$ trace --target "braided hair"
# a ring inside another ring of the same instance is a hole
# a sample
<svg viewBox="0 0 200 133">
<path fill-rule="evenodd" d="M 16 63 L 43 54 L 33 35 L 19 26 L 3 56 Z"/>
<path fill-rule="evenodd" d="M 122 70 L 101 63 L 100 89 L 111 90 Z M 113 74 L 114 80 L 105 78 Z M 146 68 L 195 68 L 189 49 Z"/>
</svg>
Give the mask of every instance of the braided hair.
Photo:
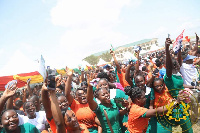
<svg viewBox="0 0 200 133">
<path fill-rule="evenodd" d="M 130 96 L 130 97 L 133 103 L 136 98 L 140 98 L 142 96 L 142 92 L 145 92 L 143 90 L 138 87 L 131 88 L 133 87 L 129 86 L 128 86 L 124 88 L 125 94 L 129 96 Z"/>
</svg>

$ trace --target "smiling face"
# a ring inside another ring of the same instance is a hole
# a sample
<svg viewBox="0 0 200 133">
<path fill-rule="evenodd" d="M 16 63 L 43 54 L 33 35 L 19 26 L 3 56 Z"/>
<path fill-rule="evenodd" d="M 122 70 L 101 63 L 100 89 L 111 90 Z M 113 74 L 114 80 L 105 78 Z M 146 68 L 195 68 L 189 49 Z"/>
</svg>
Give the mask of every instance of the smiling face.
<svg viewBox="0 0 200 133">
<path fill-rule="evenodd" d="M 58 100 L 58 103 L 61 110 L 69 109 L 68 108 L 69 105 L 67 100 L 65 96 L 59 96 L 57 100 Z"/>
<path fill-rule="evenodd" d="M 25 111 L 29 119 L 31 119 L 35 118 L 36 114 L 35 116 L 36 109 L 35 104 L 34 106 L 33 102 L 29 102 L 25 103 Z"/>
<path fill-rule="evenodd" d="M 109 85 L 107 81 L 105 79 L 101 79 L 98 83 L 98 87 L 101 88 L 109 89 Z"/>
<path fill-rule="evenodd" d="M 136 86 L 142 89 L 144 89 L 145 85 L 144 77 L 140 75 L 139 75 L 135 78 L 135 82 Z"/>
<path fill-rule="evenodd" d="M 107 89 L 103 88 L 100 90 L 99 90 L 98 94 L 98 98 L 101 102 L 103 104 L 110 104 L 110 94 Z"/>
<path fill-rule="evenodd" d="M 17 113 L 13 110 L 7 110 L 7 111 L 3 113 L 1 121 L 2 121 L 2 124 L 6 131 L 16 131 L 17 127 L 18 129 L 19 119 Z"/>
<path fill-rule="evenodd" d="M 86 99 L 87 95 L 86 91 L 82 90 L 77 90 L 76 94 L 77 100 L 78 98 L 79 103 L 84 104 L 88 103 L 87 102 L 87 97 Z"/>
<path fill-rule="evenodd" d="M 161 93 L 164 88 L 163 81 L 161 80 L 156 80 L 158 81 L 154 81 L 153 85 L 154 89 L 156 92 Z"/>
<path fill-rule="evenodd" d="M 71 110 L 67 110 L 65 114 L 64 120 L 65 122 L 66 129 L 70 131 L 77 130 L 80 128 L 79 124 L 75 115 L 73 111 Z"/>
<path fill-rule="evenodd" d="M 138 98 L 136 98 L 137 104 L 138 105 L 141 107 L 142 107 L 146 104 L 146 100 L 145 93 L 146 92 L 142 91 L 142 95 Z"/>
</svg>

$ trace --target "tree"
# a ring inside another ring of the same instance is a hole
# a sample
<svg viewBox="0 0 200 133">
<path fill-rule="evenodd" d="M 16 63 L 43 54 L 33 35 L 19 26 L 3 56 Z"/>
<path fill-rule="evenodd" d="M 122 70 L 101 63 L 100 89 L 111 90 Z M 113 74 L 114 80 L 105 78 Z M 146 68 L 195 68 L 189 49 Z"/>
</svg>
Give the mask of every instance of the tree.
<svg viewBox="0 0 200 133">
<path fill-rule="evenodd" d="M 111 61 L 112 57 L 112 56 L 107 50 L 107 52 L 102 54 L 101 56 L 100 54 L 100 59 L 101 57 L 104 61 L 109 62 Z"/>
<path fill-rule="evenodd" d="M 91 55 L 83 59 L 84 60 L 88 62 L 89 64 L 94 65 L 98 63 L 99 59 L 97 56 Z"/>
</svg>

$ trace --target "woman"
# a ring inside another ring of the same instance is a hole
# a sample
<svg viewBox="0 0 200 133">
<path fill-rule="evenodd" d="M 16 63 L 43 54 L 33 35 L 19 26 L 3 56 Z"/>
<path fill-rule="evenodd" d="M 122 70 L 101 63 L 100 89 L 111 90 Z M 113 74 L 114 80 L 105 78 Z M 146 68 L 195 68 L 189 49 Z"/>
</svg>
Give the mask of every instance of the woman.
<svg viewBox="0 0 200 133">
<path fill-rule="evenodd" d="M 19 125 L 19 116 L 16 112 L 16 111 L 12 109 L 10 110 L 6 110 L 2 115 L 1 120 L 3 127 L 3 128 L 0 132 L 1 133 L 40 133 L 40 131 L 33 125 L 28 123 L 20 125 L 21 126 L 17 126 Z M 12 86 L 10 87 L 8 87 L 4 92 L 1 98 L 0 99 L 0 113 L 1 113 L 5 104 L 8 99 L 14 95 L 16 90 L 18 89 L 15 87 L 12 88 Z"/>
<path fill-rule="evenodd" d="M 51 109 L 52 115 L 56 125 L 57 130 L 55 131 L 58 133 L 89 133 L 89 132 L 87 128 L 84 124 L 79 124 L 75 115 L 73 111 L 71 110 L 67 110 L 66 112 L 62 113 L 61 112 L 56 96 L 55 91 L 53 90 L 49 90 L 50 99 L 51 103 Z"/>
<path fill-rule="evenodd" d="M 171 100 L 173 99 L 170 94 L 167 88 L 164 84 L 163 80 L 159 78 L 155 78 L 153 81 L 152 85 L 153 89 L 152 91 L 154 95 L 155 99 L 150 102 L 151 103 L 153 103 L 153 105 L 150 105 L 150 109 L 158 109 L 156 108 L 164 106 L 168 104 L 173 101 Z M 168 133 L 172 132 L 172 128 L 171 124 L 166 121 L 169 117 L 165 115 L 160 115 L 156 117 L 152 117 L 150 121 L 149 120 L 149 125 L 152 125 L 148 127 L 147 132 L 152 133 L 160 133 L 160 132 L 164 133 Z"/>
<path fill-rule="evenodd" d="M 107 85 L 106 82 L 101 85 L 102 84 L 98 84 L 100 85 L 98 86 L 103 88 L 98 88 L 95 92 L 95 96 L 100 102 L 100 104 L 97 104 L 93 99 L 93 92 L 92 87 L 89 83 L 88 86 L 87 95 L 87 99 L 90 109 L 94 111 L 96 114 L 101 124 L 101 125 L 103 132 L 104 133 L 109 133 L 113 131 L 115 133 L 120 133 L 122 132 L 119 120 L 119 115 L 123 115 L 127 113 L 128 113 L 128 108 L 124 110 L 119 110 L 119 109 L 113 99 L 110 100 L 110 95 L 108 91 L 108 83 Z M 125 106 L 128 106 L 128 102 L 126 102 Z M 90 81 L 92 80 L 88 78 L 88 81 Z M 106 118 L 107 117 L 109 118 Z"/>
<path fill-rule="evenodd" d="M 180 67 L 179 63 L 175 60 L 172 60 L 169 49 L 170 44 L 172 44 L 172 42 L 170 38 L 166 38 L 165 44 L 166 58 L 166 74 L 163 79 L 170 93 L 173 98 L 177 98 L 179 91 L 184 89 L 183 83 L 183 79 L 179 71 L 180 71 Z M 190 119 L 187 115 L 187 119 L 186 120 L 182 119 L 180 121 L 176 122 L 177 121 L 172 121 L 173 125 L 172 123 L 173 126 L 180 125 L 182 129 L 183 132 L 188 133 L 192 133 L 193 131 Z M 179 51 L 178 54 L 178 56 L 181 56 L 181 51 Z M 181 60 L 181 58 L 179 58 L 177 59 Z M 182 61 L 178 61 L 180 62 Z"/>
<path fill-rule="evenodd" d="M 76 92 L 76 94 L 77 100 L 74 99 L 70 92 L 71 92 L 72 73 L 70 70 L 69 70 L 66 71 L 68 76 L 67 80 L 65 84 L 65 94 L 66 96 L 71 109 L 76 115 L 77 119 L 80 124 L 85 124 L 90 132 L 95 133 L 97 133 L 99 129 L 99 131 L 101 131 L 101 127 L 97 125 L 100 125 L 98 120 L 95 114 L 89 107 L 87 100 L 87 93 L 86 89 L 82 88 L 78 88 Z"/>
<path fill-rule="evenodd" d="M 146 99 L 144 90 L 143 90 L 138 87 L 132 88 L 129 86 L 130 87 L 126 87 L 125 90 L 126 94 L 129 95 L 132 101 L 131 108 L 129 113 L 129 117 L 128 122 L 124 124 L 128 129 L 130 133 L 134 133 L 136 132 L 141 133 L 146 132 L 148 126 L 148 122 L 150 117 L 154 117 L 158 114 L 162 114 L 163 112 L 167 112 L 167 108 L 165 107 L 159 107 L 156 109 L 148 109 L 143 106 L 146 104 Z M 173 103 L 173 107 L 175 107 L 180 101 L 179 96 L 177 100 Z"/>
<path fill-rule="evenodd" d="M 47 122 L 49 123 L 50 127 L 53 132 L 54 133 L 56 133 L 56 129 L 57 129 L 55 122 L 53 118 L 51 108 L 50 110 L 51 106 L 49 105 L 51 105 L 48 93 L 48 90 L 46 86 L 45 87 L 45 83 L 42 87 L 41 93 L 43 106 L 44 106 L 44 109 L 46 113 Z M 66 112 L 66 109 L 67 111 L 69 105 L 67 100 L 65 96 L 64 95 L 59 93 L 60 94 L 56 93 L 57 97 L 57 100 L 59 108 L 64 112 Z"/>
</svg>

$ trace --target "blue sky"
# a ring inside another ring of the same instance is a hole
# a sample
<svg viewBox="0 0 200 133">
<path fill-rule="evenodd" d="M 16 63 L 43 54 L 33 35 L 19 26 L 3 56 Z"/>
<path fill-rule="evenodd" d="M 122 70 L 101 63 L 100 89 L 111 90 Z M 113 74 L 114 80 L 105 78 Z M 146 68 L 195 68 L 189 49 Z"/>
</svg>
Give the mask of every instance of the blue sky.
<svg viewBox="0 0 200 133">
<path fill-rule="evenodd" d="M 118 0 L 49 0 L 0 0 L 0 6 L 0 71 L 4 68 L 5 64 L 10 60 L 17 51 L 23 54 L 28 58 L 33 61 L 39 58 L 41 54 L 43 55 L 47 65 L 51 66 L 54 68 L 62 68 L 66 66 L 73 67 L 80 63 L 83 58 L 93 53 L 99 52 L 110 48 L 111 43 L 114 47 L 148 38 L 159 38 L 159 45 L 164 45 L 164 39 L 169 32 L 174 40 L 185 28 L 184 36 L 192 36 L 196 32 L 200 35 L 200 7 L 199 9 L 200 1 L 198 0 Z"/>
</svg>

